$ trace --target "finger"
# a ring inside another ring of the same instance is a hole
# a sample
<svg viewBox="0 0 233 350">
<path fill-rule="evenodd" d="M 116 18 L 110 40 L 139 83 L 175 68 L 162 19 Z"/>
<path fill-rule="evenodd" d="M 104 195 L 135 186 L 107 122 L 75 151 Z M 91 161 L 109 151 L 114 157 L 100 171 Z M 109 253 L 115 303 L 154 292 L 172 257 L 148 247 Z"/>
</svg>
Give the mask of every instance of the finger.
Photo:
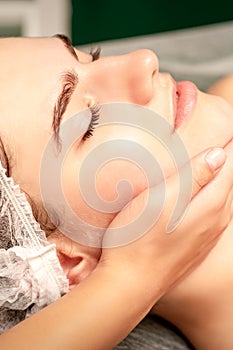
<svg viewBox="0 0 233 350">
<path fill-rule="evenodd" d="M 226 152 L 221 148 L 214 148 L 198 155 L 191 160 L 192 170 L 193 172 L 192 177 L 192 193 L 191 198 L 195 197 L 200 190 L 210 182 L 225 163 L 226 159 Z"/>
<path fill-rule="evenodd" d="M 226 161 L 226 154 L 224 149 L 220 148 L 213 148 L 209 150 L 204 152 L 191 159 L 192 173 L 192 177 L 190 180 L 190 171 L 189 173 L 190 165 L 188 163 L 181 169 L 179 173 L 182 178 L 182 189 L 184 194 L 191 194 L 189 200 L 194 198 L 200 191 L 203 187 L 207 185 L 214 178 L 216 174 Z M 174 229 L 179 223 L 186 211 L 188 202 L 183 194 L 181 201 L 179 201 L 179 206 L 176 201 L 176 206 L 171 209 L 171 205 L 169 208 L 172 215 L 170 218 L 169 223 L 167 227 L 167 233 L 174 231 Z M 175 187 L 171 185 L 173 194 L 171 198 L 174 198 L 174 190 L 178 191 L 177 190 L 177 186 Z M 174 201 L 171 200 L 170 203 Z M 172 178 L 169 180 L 172 181 Z M 192 180 L 192 183 L 189 181 Z"/>
<path fill-rule="evenodd" d="M 199 154 L 191 159 L 192 173 L 190 179 L 190 163 L 185 164 L 179 171 L 179 174 L 174 174 L 166 180 L 166 195 L 167 199 L 165 208 L 161 214 L 160 219 L 167 223 L 167 218 L 170 218 L 167 228 L 167 233 L 172 232 L 183 216 L 186 211 L 188 203 L 199 193 L 202 188 L 211 182 L 226 160 L 226 153 L 224 149 L 220 148 L 212 148 Z M 159 195 L 160 187 L 156 186 L 153 190 L 153 194 L 152 195 L 154 200 L 153 207 L 157 208 L 159 201 Z M 182 188 L 183 194 L 177 206 L 177 199 L 180 194 L 180 186 L 179 181 L 182 177 Z"/>
<path fill-rule="evenodd" d="M 220 148 L 213 148 L 213 149 L 203 152 L 192 159 L 191 160 L 193 171 L 192 199 L 200 190 L 200 189 L 210 182 L 224 163 L 226 159 L 226 154 L 224 150 Z M 114 222 L 115 227 L 125 225 L 134 220 L 139 216 L 144 209 L 148 199 L 148 192 L 144 191 L 134 198 L 134 200 L 119 213 L 115 219 Z M 177 191 L 179 190 L 179 186 L 177 185 L 179 178 L 178 174 L 175 174 L 168 179 L 167 184 L 167 204 L 162 213 L 160 218 L 164 222 L 164 226 L 167 222 L 167 219 L 173 211 L 177 198 Z M 161 204 L 160 195 L 161 190 L 160 185 L 158 185 L 150 189 L 150 204 L 146 209 L 154 215 L 156 209 Z M 185 173 L 187 169 L 190 169 L 190 164 L 186 164 L 180 171 Z M 189 186 L 188 193 L 190 189 L 190 181 L 186 181 L 188 182 L 181 185 L 184 186 Z M 188 171 L 187 180 L 191 172 Z M 184 206 L 183 211 L 185 211 L 187 205 Z M 186 176 L 182 176 L 183 180 Z"/>
<path fill-rule="evenodd" d="M 219 204 L 222 205 L 226 199 L 227 197 L 232 198 L 233 180 L 233 175 L 232 177 L 233 171 L 233 139 L 228 142 L 228 143 L 224 148 L 227 157 L 224 166 L 222 170 L 217 173 L 210 185 L 205 187 L 205 191 L 207 196 L 210 196 L 212 191 L 214 191 Z"/>
<path fill-rule="evenodd" d="M 228 225 L 231 219 L 232 215 L 233 206 L 232 201 L 232 188 L 225 188 L 223 192 L 223 187 L 218 184 L 215 180 L 221 173 L 217 174 L 213 181 L 211 181 L 211 170 L 210 173 L 210 183 L 204 188 L 206 189 L 200 192 L 200 187 L 203 183 L 196 185 L 196 191 L 199 187 L 199 192 L 191 201 L 186 212 L 184 217 L 179 222 L 179 229 L 183 232 L 189 232 L 191 226 L 192 230 L 192 235 L 194 236 L 200 232 L 200 228 L 202 227 L 203 232 L 208 232 L 208 228 L 212 227 L 214 228 L 213 233 L 214 233 L 213 237 L 218 236 L 223 232 Z M 223 170 L 225 171 L 225 166 Z M 199 225 L 196 223 L 199 222 Z"/>
<path fill-rule="evenodd" d="M 232 177 L 233 171 L 233 138 L 224 148 L 225 151 L 227 156 L 226 162 L 224 168 L 225 168 L 224 172 L 228 175 L 229 184 L 233 184 L 233 175 Z"/>
</svg>

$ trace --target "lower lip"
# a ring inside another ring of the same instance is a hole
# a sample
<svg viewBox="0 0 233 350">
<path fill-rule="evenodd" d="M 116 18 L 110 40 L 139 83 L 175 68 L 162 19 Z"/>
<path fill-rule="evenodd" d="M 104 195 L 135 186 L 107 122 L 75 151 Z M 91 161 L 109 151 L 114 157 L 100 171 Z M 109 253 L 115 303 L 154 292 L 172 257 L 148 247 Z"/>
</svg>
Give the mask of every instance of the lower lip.
<svg viewBox="0 0 233 350">
<path fill-rule="evenodd" d="M 178 97 L 176 112 L 174 126 L 175 129 L 179 128 L 184 121 L 190 116 L 194 108 L 197 101 L 197 88 L 195 84 L 189 81 L 181 81 L 176 84 L 177 91 Z"/>
</svg>

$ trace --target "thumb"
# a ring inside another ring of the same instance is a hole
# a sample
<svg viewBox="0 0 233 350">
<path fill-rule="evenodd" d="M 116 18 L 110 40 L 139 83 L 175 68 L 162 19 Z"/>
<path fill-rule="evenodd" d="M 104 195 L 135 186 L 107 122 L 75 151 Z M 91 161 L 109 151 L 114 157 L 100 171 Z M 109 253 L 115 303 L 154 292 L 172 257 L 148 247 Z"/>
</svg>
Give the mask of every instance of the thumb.
<svg viewBox="0 0 233 350">
<path fill-rule="evenodd" d="M 211 182 L 217 173 L 226 161 L 226 154 L 224 149 L 220 148 L 211 148 L 206 151 L 202 152 L 194 157 L 180 169 L 179 173 L 179 177 L 183 179 L 182 183 L 182 187 L 183 195 L 181 196 L 181 200 L 177 201 L 177 196 L 180 196 L 180 188 L 177 184 L 177 179 L 178 175 L 176 174 L 168 179 L 167 184 L 167 192 L 169 197 L 167 209 L 170 210 L 169 215 L 167 211 L 164 212 L 170 217 L 167 228 L 167 233 L 171 233 L 179 224 L 183 218 L 185 214 L 188 207 L 188 203 L 187 200 L 190 201 L 208 184 Z M 190 163 L 192 168 L 192 182 L 189 181 L 190 177 L 189 168 L 190 170 Z M 188 198 L 185 196 L 189 194 Z"/>
<path fill-rule="evenodd" d="M 214 148 L 203 153 L 203 152 L 195 157 L 191 160 L 193 176 L 192 198 L 196 196 L 201 189 L 211 181 L 224 164 L 226 160 L 226 154 L 223 148 Z"/>
</svg>

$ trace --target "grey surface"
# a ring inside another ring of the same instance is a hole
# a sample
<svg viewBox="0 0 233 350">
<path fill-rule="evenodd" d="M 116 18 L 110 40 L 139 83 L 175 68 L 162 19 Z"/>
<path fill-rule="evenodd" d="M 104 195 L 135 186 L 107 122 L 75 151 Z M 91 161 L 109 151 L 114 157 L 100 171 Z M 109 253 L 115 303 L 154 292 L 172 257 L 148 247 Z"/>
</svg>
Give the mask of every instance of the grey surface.
<svg viewBox="0 0 233 350">
<path fill-rule="evenodd" d="M 158 55 L 160 62 L 160 71 L 165 71 L 171 73 L 176 80 L 191 80 L 202 90 L 206 89 L 219 78 L 233 72 L 233 22 L 226 22 L 226 23 L 204 26 L 196 28 L 139 37 L 98 43 L 102 48 L 102 55 L 119 55 L 143 48 L 148 48 L 154 51 Z M 186 350 L 191 348 L 181 335 L 168 324 L 164 323 L 158 318 L 147 317 L 124 341 L 114 349 L 117 350 Z M 78 47 L 86 52 L 93 45 Z"/>
<path fill-rule="evenodd" d="M 190 80 L 197 84 L 200 89 L 204 90 L 220 77 L 233 72 L 233 21 L 219 24 L 210 25 L 201 27 L 157 34 L 117 40 L 98 43 L 102 48 L 102 55 L 118 55 L 130 52 L 139 49 L 145 48 L 153 50 L 159 56 L 160 66 L 160 71 L 166 71 L 172 74 L 176 80 Z M 97 44 L 78 47 L 85 50 Z"/>
<path fill-rule="evenodd" d="M 178 350 L 190 350 L 194 349 L 191 346 L 179 332 L 170 325 L 164 321 L 162 319 L 150 316 L 145 318 L 130 334 L 124 341 L 114 348 L 114 350 Z"/>
</svg>

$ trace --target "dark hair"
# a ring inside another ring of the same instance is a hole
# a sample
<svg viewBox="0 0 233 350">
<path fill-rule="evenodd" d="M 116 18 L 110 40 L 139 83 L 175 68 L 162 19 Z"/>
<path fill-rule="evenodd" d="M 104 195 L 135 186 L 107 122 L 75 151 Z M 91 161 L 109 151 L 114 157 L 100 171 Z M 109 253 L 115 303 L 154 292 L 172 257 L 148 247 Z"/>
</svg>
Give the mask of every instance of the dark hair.
<svg viewBox="0 0 233 350">
<path fill-rule="evenodd" d="M 6 170 L 6 173 L 8 177 L 9 175 L 9 163 L 7 155 L 3 142 L 2 138 L 0 136 L 0 161 L 2 165 Z"/>
<path fill-rule="evenodd" d="M 33 200 L 29 194 L 27 193 L 21 188 L 22 192 L 24 192 L 31 207 L 33 215 L 35 219 L 39 224 L 41 228 L 41 229 L 45 231 L 47 237 L 57 229 L 58 224 L 58 222 L 56 226 L 50 219 L 48 215 L 41 202 L 42 201 L 37 201 Z M 6 170 L 6 174 L 8 177 L 11 176 L 10 171 L 9 155 L 7 153 L 2 139 L 0 136 L 0 161 L 2 165 Z"/>
<path fill-rule="evenodd" d="M 56 224 L 50 220 L 50 219 L 41 201 L 37 201 L 31 198 L 31 196 L 22 189 L 23 193 L 24 192 L 31 207 L 33 215 L 35 219 L 39 224 L 42 230 L 45 231 L 46 237 L 47 237 L 51 234 L 56 231 L 59 225 L 59 223 L 58 219 Z"/>
</svg>

